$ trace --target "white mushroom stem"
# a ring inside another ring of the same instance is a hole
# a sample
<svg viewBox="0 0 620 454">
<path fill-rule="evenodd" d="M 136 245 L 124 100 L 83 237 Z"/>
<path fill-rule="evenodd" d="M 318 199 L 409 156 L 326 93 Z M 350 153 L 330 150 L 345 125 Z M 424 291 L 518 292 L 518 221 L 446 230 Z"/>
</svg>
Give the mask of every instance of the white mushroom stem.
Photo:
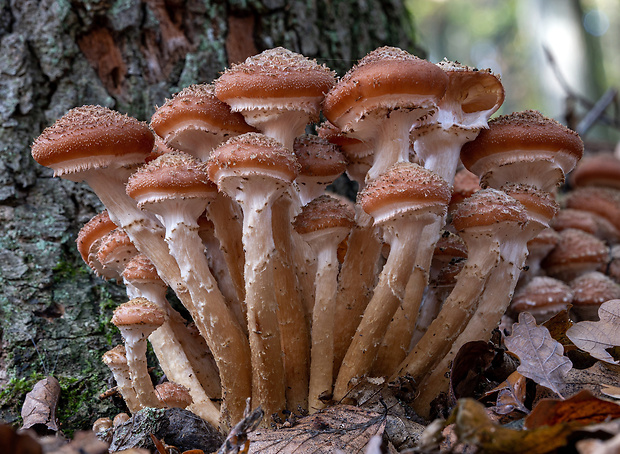
<svg viewBox="0 0 620 454">
<path fill-rule="evenodd" d="M 259 130 L 265 135 L 278 141 L 285 147 L 292 150 L 295 138 L 303 134 L 306 126 L 310 121 L 310 117 L 316 115 L 315 110 L 307 111 L 300 109 L 290 110 L 276 105 L 261 109 L 262 108 L 244 110 L 240 109 L 235 105 L 232 110 L 239 110 L 243 115 L 247 123 Z M 300 98 L 297 102 L 301 102 L 304 100 Z M 252 100 L 254 104 L 258 100 Z M 311 100 L 316 103 L 315 99 Z"/>
<path fill-rule="evenodd" d="M 103 355 L 103 360 L 113 374 L 117 387 L 127 406 L 130 412 L 134 414 L 142 408 L 141 404 L 138 400 L 136 392 L 133 387 L 127 361 L 125 348 L 120 344 Z"/>
</svg>

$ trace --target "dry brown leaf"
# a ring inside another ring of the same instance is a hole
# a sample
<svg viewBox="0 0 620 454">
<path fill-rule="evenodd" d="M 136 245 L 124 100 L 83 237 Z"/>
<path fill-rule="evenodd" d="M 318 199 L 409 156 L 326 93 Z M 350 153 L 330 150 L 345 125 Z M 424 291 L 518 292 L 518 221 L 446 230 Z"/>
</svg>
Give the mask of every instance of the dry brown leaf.
<svg viewBox="0 0 620 454">
<path fill-rule="evenodd" d="M 14 428 L 7 424 L 0 424 L 0 446 L 4 452 L 15 454 L 42 454 L 43 450 L 39 443 L 27 432 L 17 433 Z"/>
<path fill-rule="evenodd" d="M 31 391 L 27 393 L 22 407 L 21 414 L 23 421 L 22 429 L 27 429 L 31 428 L 41 435 L 59 431 L 56 419 L 56 410 L 60 392 L 60 386 L 57 379 L 50 376 L 36 383 Z"/>
<path fill-rule="evenodd" d="M 502 415 L 506 415 L 515 410 L 525 413 L 529 413 L 529 411 L 525 405 L 524 402 L 526 395 L 526 378 L 520 373 L 515 371 L 502 383 L 492 390 L 484 394 L 487 396 L 498 393 L 496 406 L 492 408 L 495 413 Z"/>
<path fill-rule="evenodd" d="M 565 352 L 576 348 L 570 339 L 566 335 L 566 331 L 574 324 L 569 317 L 568 310 L 563 310 L 555 315 L 551 318 L 543 323 L 543 326 L 549 330 L 551 337 L 562 344 Z"/>
<path fill-rule="evenodd" d="M 537 326 L 534 317 L 527 312 L 521 312 L 518 322 L 513 325 L 512 334 L 505 339 L 505 344 L 509 351 L 519 357 L 521 363 L 517 369 L 522 375 L 533 380 L 537 383 L 550 389 L 560 396 L 565 384 L 565 376 L 572 368 L 572 362 L 563 355 L 563 346 L 551 337 L 548 329 L 543 326 Z"/>
<path fill-rule="evenodd" d="M 597 398 L 589 390 L 584 390 L 566 400 L 550 399 L 544 399 L 539 402 L 525 420 L 524 428 L 531 429 L 556 425 L 569 422 L 573 422 L 577 423 L 581 426 L 598 423 L 608 420 L 620 418 L 620 405 L 614 402 L 609 401 Z"/>
<path fill-rule="evenodd" d="M 567 330 L 567 336 L 578 348 L 587 352 L 594 357 L 603 361 L 614 364 L 620 364 L 620 362 L 613 357 L 608 350 L 620 346 L 620 300 L 616 299 L 605 302 L 601 305 L 598 312 L 600 320 L 595 322 L 591 321 L 585 321 L 577 323 Z"/>
<path fill-rule="evenodd" d="M 295 453 L 299 454 L 310 453 L 316 454 L 323 453 L 332 453 L 338 450 L 348 453 L 362 453 L 373 435 L 382 435 L 385 427 L 386 415 L 346 405 L 337 405 L 303 418 L 294 427 L 268 431 L 254 432 L 249 435 L 250 441 L 249 453 L 274 454 Z"/>
<path fill-rule="evenodd" d="M 504 427 L 491 421 L 483 405 L 472 399 L 461 399 L 451 417 L 446 423 L 455 423 L 455 430 L 460 443 L 468 443 L 476 445 L 484 452 L 503 453 L 514 453 L 543 454 L 553 452 L 567 443 L 567 438 L 574 429 L 573 424 L 569 423 L 543 427 L 532 430 L 515 430 Z"/>
</svg>

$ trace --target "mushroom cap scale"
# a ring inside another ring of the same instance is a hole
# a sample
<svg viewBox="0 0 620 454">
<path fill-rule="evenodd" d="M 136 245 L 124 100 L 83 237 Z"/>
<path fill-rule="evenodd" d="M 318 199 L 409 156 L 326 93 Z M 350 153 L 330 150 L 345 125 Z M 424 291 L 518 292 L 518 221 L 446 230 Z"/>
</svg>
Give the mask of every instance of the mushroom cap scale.
<svg viewBox="0 0 620 454">
<path fill-rule="evenodd" d="M 142 297 L 138 297 L 120 305 L 113 313 L 112 322 L 116 327 L 127 326 L 161 326 L 165 321 L 165 314 L 157 305 Z"/>
<path fill-rule="evenodd" d="M 371 52 L 359 61 L 326 95 L 323 108 L 324 114 L 330 122 L 341 128 L 350 122 L 358 119 L 371 110 L 382 107 L 388 109 L 426 106 L 425 107 L 435 106 L 445 92 L 448 76 L 436 65 L 412 55 L 401 49 L 390 47 L 382 47 Z"/>
<path fill-rule="evenodd" d="M 127 194 L 138 202 L 139 206 L 155 203 L 166 200 L 209 199 L 214 197 L 217 192 L 217 188 L 208 178 L 205 165 L 194 159 L 188 154 L 177 152 L 172 152 L 163 155 L 143 166 L 130 177 L 126 187 Z"/>
<path fill-rule="evenodd" d="M 53 168 L 56 176 L 60 176 L 94 168 L 104 168 L 113 164 L 117 167 L 142 163 L 152 150 L 154 145 L 153 134 L 146 124 L 130 117 L 100 106 L 82 106 L 70 110 L 51 126 L 45 129 L 32 145 L 32 156 L 39 164 Z"/>
<path fill-rule="evenodd" d="M 277 179 L 292 182 L 299 173 L 299 164 L 291 151 L 284 147 L 276 140 L 257 133 L 247 133 L 230 139 L 213 151 L 207 163 L 207 171 L 210 179 L 219 185 L 222 177 L 234 175 L 241 177 L 245 174 L 252 174 L 261 173 Z"/>
<path fill-rule="evenodd" d="M 416 164 L 406 163 L 397 163 L 386 172 L 370 183 L 358 195 L 358 200 L 363 210 L 374 218 L 377 223 L 390 219 L 399 214 L 425 209 L 435 209 L 439 213 L 445 211 L 451 197 L 451 193 L 448 183 L 435 173 Z"/>
<path fill-rule="evenodd" d="M 351 229 L 355 224 L 355 213 L 353 209 L 350 205 L 342 203 L 335 198 L 328 195 L 322 195 L 305 205 L 300 214 L 296 216 L 293 222 L 293 226 L 298 233 L 303 235 L 334 228 L 342 228 Z"/>
<path fill-rule="evenodd" d="M 214 82 L 215 88 L 215 95 L 221 100 L 233 106 L 233 110 L 242 110 L 234 105 L 238 103 L 245 104 L 251 109 L 252 100 L 260 104 L 262 99 L 267 99 L 266 104 L 287 104 L 295 109 L 295 99 L 304 98 L 320 102 L 324 95 L 333 85 L 335 81 L 335 75 L 329 68 L 299 54 L 280 47 L 277 47 L 248 58 L 242 63 L 230 67 Z"/>
<path fill-rule="evenodd" d="M 477 192 L 459 204 L 453 214 L 452 222 L 454 227 L 458 231 L 469 229 L 473 227 L 490 226 L 500 222 L 515 222 L 524 225 L 528 220 L 524 206 L 518 201 L 501 191 L 493 189 L 485 189 Z"/>
<path fill-rule="evenodd" d="M 240 134 L 254 131 L 254 129 L 246 123 L 242 115 L 231 111 L 230 106 L 220 100 L 215 96 L 214 87 L 208 84 L 201 84 L 188 86 L 165 102 L 165 104 L 156 110 L 151 119 L 151 126 L 158 135 L 165 139 L 170 134 L 184 128 L 203 129 L 210 132 L 226 135 L 231 134 Z"/>
<path fill-rule="evenodd" d="M 461 152 L 461 159 L 466 168 L 480 175 L 476 169 L 484 159 L 497 154 L 500 160 L 504 154 L 515 154 L 514 158 L 504 156 L 503 159 L 508 161 L 517 160 L 517 155 L 522 154 L 525 159 L 532 155 L 548 156 L 548 159 L 557 160 L 564 174 L 568 174 L 582 156 L 584 147 L 582 141 L 577 133 L 567 128 L 556 121 L 545 117 L 537 111 L 528 110 L 498 117 L 489 122 L 489 128 L 481 130 L 477 138 L 463 146 Z"/>
</svg>

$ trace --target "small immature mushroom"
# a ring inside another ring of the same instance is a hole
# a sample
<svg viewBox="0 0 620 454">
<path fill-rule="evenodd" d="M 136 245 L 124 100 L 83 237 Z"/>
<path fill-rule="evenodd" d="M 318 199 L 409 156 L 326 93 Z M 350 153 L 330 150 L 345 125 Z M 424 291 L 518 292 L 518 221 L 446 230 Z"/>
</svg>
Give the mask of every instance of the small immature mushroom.
<svg viewBox="0 0 620 454">
<path fill-rule="evenodd" d="M 559 240 L 556 246 L 547 256 L 543 261 L 541 265 L 548 275 L 562 280 L 568 282 L 585 272 L 603 270 L 608 260 L 608 248 L 603 241 L 588 233 L 575 229 L 567 229 L 559 232 Z"/>
<path fill-rule="evenodd" d="M 113 427 L 116 428 L 130 419 L 130 417 L 127 413 L 121 412 L 116 415 L 113 419 Z"/>
<path fill-rule="evenodd" d="M 136 392 L 133 387 L 128 365 L 125 347 L 122 345 L 118 345 L 105 353 L 102 358 L 104 363 L 108 366 L 114 376 L 118 389 L 126 404 L 130 412 L 134 414 L 142 408 L 141 404 L 138 400 Z"/>
<path fill-rule="evenodd" d="M 117 278 L 121 276 L 127 263 L 139 252 L 131 241 L 128 235 L 124 230 L 116 228 L 104 236 L 101 240 L 97 253 L 97 260 L 104 268 L 113 272 Z"/>
<path fill-rule="evenodd" d="M 435 113 L 438 102 L 445 92 L 448 81 L 447 75 L 434 64 L 414 56 L 403 50 L 392 47 L 381 47 L 371 52 L 359 61 L 326 95 L 323 110 L 324 116 L 346 134 L 370 144 L 374 151 L 374 163 L 365 178 L 372 181 L 396 162 L 409 162 L 409 130 L 414 123 Z"/>
<path fill-rule="evenodd" d="M 299 170 L 294 154 L 274 139 L 255 133 L 248 133 L 231 139 L 213 152 L 207 164 L 210 179 L 216 183 L 219 190 L 226 193 L 241 205 L 243 212 L 243 244 L 245 251 L 245 269 L 246 303 L 253 376 L 252 387 L 252 403 L 254 407 L 261 405 L 268 415 L 285 409 L 285 378 L 273 276 L 273 258 L 276 252 L 273 236 L 272 219 L 272 204 L 289 189 Z"/>
<path fill-rule="evenodd" d="M 241 114 L 232 112 L 229 105 L 219 100 L 215 95 L 213 85 L 207 84 L 197 84 L 185 88 L 164 103 L 165 104 L 157 109 L 151 118 L 150 124 L 156 134 L 162 138 L 167 146 L 187 153 L 202 161 L 206 161 L 211 151 L 232 136 L 254 131 L 245 121 Z"/>
<path fill-rule="evenodd" d="M 136 298 L 126 303 L 121 304 L 114 312 L 112 319 L 112 323 L 119 328 L 124 339 L 128 366 L 132 384 L 135 390 L 138 401 L 141 407 L 153 407 L 157 408 L 162 407 L 156 395 L 149 375 L 146 361 L 147 337 L 165 322 L 165 313 L 154 304 L 144 298 Z"/>
<path fill-rule="evenodd" d="M 374 224 L 382 227 L 384 241 L 390 245 L 390 252 L 374 292 L 340 367 L 334 389 L 334 398 L 338 400 L 345 396 L 351 384 L 352 379 L 361 377 L 370 371 L 383 336 L 393 315 L 404 298 L 406 284 L 415 264 L 415 255 L 410 252 L 407 246 L 416 245 L 425 226 L 445 215 L 450 197 L 450 191 L 448 185 L 441 177 L 415 164 L 399 163 L 390 168 L 387 172 L 371 182 L 358 196 L 358 202 L 367 213 L 374 218 Z"/>
<path fill-rule="evenodd" d="M 317 261 L 315 300 L 312 317 L 312 339 L 308 407 L 312 413 L 326 406 L 320 398 L 332 395 L 332 389 L 334 362 L 334 319 L 339 267 L 337 255 L 338 245 L 346 238 L 354 224 L 354 209 L 327 195 L 323 195 L 308 203 L 294 221 L 295 230 L 309 243 L 316 255 Z"/>
<path fill-rule="evenodd" d="M 111 419 L 107 417 L 101 417 L 103 418 L 99 418 L 93 423 L 92 427 L 92 431 L 96 433 L 103 432 L 113 427 L 113 423 Z"/>
<path fill-rule="evenodd" d="M 164 407 L 173 408 L 182 408 L 184 409 L 188 407 L 192 404 L 192 397 L 189 391 L 186 387 L 170 381 L 168 381 L 155 386 L 155 392 L 158 398 Z"/>
<path fill-rule="evenodd" d="M 248 58 L 243 63 L 230 66 L 214 83 L 216 96 L 231 106 L 233 112 L 240 112 L 248 123 L 266 135 L 275 139 L 292 151 L 294 138 L 304 133 L 307 124 L 318 120 L 321 103 L 325 93 L 335 84 L 335 74 L 325 66 L 298 54 L 278 46 Z"/>
<path fill-rule="evenodd" d="M 464 145 L 461 151 L 461 159 L 466 168 L 480 177 L 480 186 L 498 188 L 510 183 L 528 184 L 545 191 L 550 191 L 563 182 L 566 175 L 572 170 L 583 154 L 583 143 L 578 134 L 553 120 L 542 116 L 539 112 L 528 110 L 498 117 L 489 122 L 489 128 L 481 130 L 476 139 Z"/>
<path fill-rule="evenodd" d="M 527 311 L 535 317 L 537 323 L 541 324 L 562 310 L 566 310 L 573 300 L 573 292 L 569 286 L 563 282 L 557 279 L 545 276 L 536 276 L 530 280 L 527 284 L 516 292 L 510 306 L 511 312 L 518 313 Z"/>
<path fill-rule="evenodd" d="M 96 258 L 99 245 L 102 237 L 116 228 L 116 226 L 111 220 L 106 210 L 92 217 L 80 230 L 76 240 L 78 250 L 84 262 L 99 276 L 105 279 L 111 279 L 115 277 L 116 273 L 111 270 L 106 270 Z"/>
<path fill-rule="evenodd" d="M 192 302 L 185 305 L 206 341 L 218 365 L 226 407 L 234 421 L 242 418 L 245 399 L 250 395 L 251 386 L 249 352 L 245 335 L 224 299 L 209 268 L 202 241 L 199 236 L 197 220 L 216 193 L 216 187 L 207 177 L 205 165 L 184 153 L 176 152 L 163 155 L 136 171 L 129 180 L 126 188 L 127 194 L 136 200 L 139 207 L 158 215 L 166 229 L 165 239 L 169 246 L 170 253 L 178 264 L 182 280 L 191 295 Z"/>
<path fill-rule="evenodd" d="M 571 312 L 577 316 L 578 320 L 590 320 L 595 321 L 599 319 L 598 312 L 599 306 L 606 301 L 620 298 L 620 285 L 609 277 L 597 271 L 593 271 L 580 275 L 570 282 L 570 287 L 574 294 Z"/>
</svg>

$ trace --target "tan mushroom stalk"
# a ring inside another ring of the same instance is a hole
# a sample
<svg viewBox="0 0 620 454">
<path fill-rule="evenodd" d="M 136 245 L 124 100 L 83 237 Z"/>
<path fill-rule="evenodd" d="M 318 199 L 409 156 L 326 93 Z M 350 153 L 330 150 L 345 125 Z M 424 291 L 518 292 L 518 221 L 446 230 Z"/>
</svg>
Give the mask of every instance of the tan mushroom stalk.
<svg viewBox="0 0 620 454">
<path fill-rule="evenodd" d="M 161 407 L 149 375 L 146 361 L 147 337 L 164 323 L 165 315 L 156 305 L 143 298 L 137 298 L 119 306 L 114 312 L 112 319 L 112 323 L 119 328 L 125 342 L 126 355 L 131 381 L 141 408 L 146 407 Z"/>
<path fill-rule="evenodd" d="M 445 214 L 450 197 L 449 185 L 436 174 L 415 164 L 400 163 L 390 168 L 387 172 L 368 184 L 358 196 L 358 201 L 364 210 L 373 217 L 375 225 L 382 226 L 383 240 L 390 245 L 390 252 L 374 292 L 341 365 L 334 388 L 334 398 L 338 400 L 344 397 L 352 384 L 352 380 L 362 377 L 370 371 L 381 340 L 394 313 L 403 300 L 407 281 L 415 264 L 415 255 L 408 250 L 408 246 L 417 243 L 425 226 Z"/>
<path fill-rule="evenodd" d="M 521 232 L 527 219 L 522 205 L 502 192 L 491 189 L 477 192 L 459 205 L 453 216 L 452 223 L 467 246 L 468 254 L 467 261 L 458 276 L 456 285 L 444 303 L 438 315 L 433 321 L 424 335 L 417 343 L 398 368 L 398 375 L 408 375 L 416 382 L 420 381 L 449 350 L 472 316 L 478 299 L 483 292 L 489 276 L 500 260 L 500 246 Z"/>
<path fill-rule="evenodd" d="M 245 251 L 245 280 L 248 333 L 252 358 L 253 381 L 252 388 L 252 403 L 254 407 L 261 405 L 268 415 L 285 409 L 285 378 L 277 313 L 277 306 L 273 278 L 273 259 L 276 252 L 273 236 L 272 221 L 272 206 L 275 200 L 288 190 L 299 170 L 294 154 L 275 140 L 259 134 L 249 133 L 231 139 L 213 151 L 208 163 L 209 178 L 218 185 L 218 189 L 226 193 L 237 201 L 243 209 L 243 243 Z"/>
<path fill-rule="evenodd" d="M 251 375 L 249 351 L 246 338 L 223 296 L 209 268 L 202 241 L 199 236 L 197 220 L 215 194 L 217 189 L 208 179 L 205 167 L 189 155 L 181 153 L 167 153 L 139 169 L 128 181 L 126 193 L 136 200 L 140 208 L 156 213 L 166 227 L 166 240 L 172 255 L 178 264 L 182 279 L 191 296 L 192 303 L 185 305 L 213 354 L 220 370 L 223 400 L 234 421 L 243 416 L 244 401 L 251 393 Z"/>
<path fill-rule="evenodd" d="M 304 133 L 307 124 L 318 120 L 321 103 L 326 92 L 335 84 L 335 74 L 325 66 L 294 52 L 278 47 L 248 58 L 243 63 L 230 66 L 214 83 L 216 96 L 231 106 L 233 112 L 240 112 L 248 123 L 266 135 L 275 139 L 292 151 L 294 139 Z"/>
<path fill-rule="evenodd" d="M 209 398 L 221 398 L 221 393 L 218 376 L 212 377 L 217 373 L 209 362 L 194 357 L 192 362 L 181 341 L 182 337 L 186 344 L 193 342 L 179 314 L 170 305 L 166 299 L 165 295 L 167 287 L 157 276 L 155 270 L 142 254 L 133 258 L 124 269 L 122 274 L 127 290 L 128 297 L 133 299 L 141 297 L 146 299 L 155 304 L 165 314 L 166 318 L 163 324 L 148 337 L 152 347 L 162 369 L 168 379 L 185 387 L 192 396 L 193 404 L 190 410 L 216 427 L 219 423 L 219 409 Z M 202 381 L 206 381 L 211 394 L 207 393 Z M 204 380 L 210 372 L 209 380 Z"/>
<path fill-rule="evenodd" d="M 128 365 L 125 347 L 122 345 L 118 345 L 105 353 L 102 358 L 103 361 L 108 367 L 112 373 L 116 382 L 118 389 L 130 412 L 133 414 L 140 410 L 142 407 L 137 397 L 136 391 L 133 387 Z"/>
<path fill-rule="evenodd" d="M 348 235 L 354 223 L 354 209 L 327 195 L 323 195 L 311 201 L 294 220 L 295 229 L 310 245 L 316 255 L 317 263 L 315 297 L 312 320 L 312 339 L 308 406 L 311 413 L 324 407 L 326 402 L 332 395 L 334 360 L 334 332 L 337 328 L 334 324 L 334 319 L 339 265 L 337 255 L 338 246 Z"/>
<path fill-rule="evenodd" d="M 371 52 L 359 61 L 327 94 L 325 98 L 323 112 L 327 119 L 345 134 L 369 143 L 374 151 L 374 162 L 366 177 L 367 181 L 374 179 L 396 162 L 409 162 L 409 131 L 414 123 L 435 113 L 437 104 L 445 92 L 448 79 L 444 71 L 431 63 L 416 57 L 400 49 L 391 47 L 382 47 Z"/>
</svg>

